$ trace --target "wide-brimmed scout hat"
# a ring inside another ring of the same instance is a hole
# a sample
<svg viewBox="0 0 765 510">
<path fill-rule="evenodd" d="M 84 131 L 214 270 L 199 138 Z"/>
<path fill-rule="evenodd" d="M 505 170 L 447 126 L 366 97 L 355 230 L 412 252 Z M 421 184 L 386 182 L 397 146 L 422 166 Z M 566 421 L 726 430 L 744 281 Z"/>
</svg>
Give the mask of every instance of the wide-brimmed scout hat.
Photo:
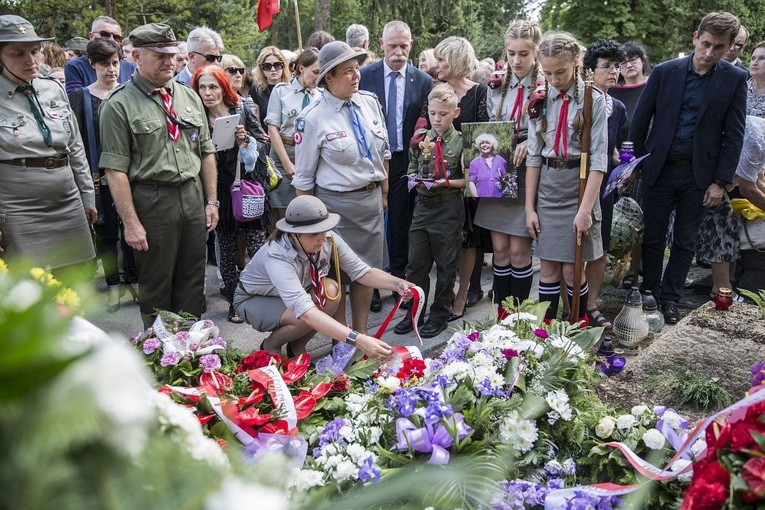
<svg viewBox="0 0 765 510">
<path fill-rule="evenodd" d="M 64 48 L 67 50 L 78 51 L 83 53 L 87 51 L 86 50 L 89 40 L 83 37 L 74 37 L 65 42 Z"/>
<path fill-rule="evenodd" d="M 167 24 L 151 23 L 136 27 L 129 35 L 129 39 L 134 48 L 145 48 L 159 53 L 170 54 L 175 54 L 180 52 L 176 38 L 171 28 Z"/>
<path fill-rule="evenodd" d="M 14 15 L 2 15 L 0 18 L 0 43 L 10 43 L 14 42 L 27 43 L 50 41 L 54 38 L 49 38 L 39 37 L 31 23 L 22 17 Z"/>
<path fill-rule="evenodd" d="M 323 46 L 319 52 L 319 66 L 320 72 L 316 83 L 321 86 L 325 75 L 340 64 L 352 59 L 357 59 L 360 65 L 367 59 L 368 55 L 365 49 L 355 50 L 346 43 L 342 41 L 333 41 Z"/>
<path fill-rule="evenodd" d="M 299 234 L 314 234 L 328 231 L 335 227 L 341 218 L 338 214 L 328 212 L 326 207 L 320 199 L 310 195 L 303 195 L 295 198 L 289 203 L 285 213 L 285 217 L 276 222 L 276 228 L 283 232 Z"/>
</svg>

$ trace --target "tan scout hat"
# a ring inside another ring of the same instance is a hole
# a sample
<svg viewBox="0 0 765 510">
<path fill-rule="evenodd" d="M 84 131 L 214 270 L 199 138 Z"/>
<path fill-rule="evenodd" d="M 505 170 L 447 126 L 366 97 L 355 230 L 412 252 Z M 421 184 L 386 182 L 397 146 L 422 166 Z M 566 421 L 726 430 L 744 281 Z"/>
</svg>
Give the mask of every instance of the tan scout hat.
<svg viewBox="0 0 765 510">
<path fill-rule="evenodd" d="M 342 63 L 355 58 L 361 64 L 367 59 L 368 55 L 365 50 L 355 50 L 346 43 L 342 41 L 333 41 L 323 46 L 319 52 L 319 61 L 320 73 L 317 80 L 317 84 L 321 86 L 324 78 L 327 73 Z"/>
<path fill-rule="evenodd" d="M 334 213 L 328 213 L 327 209 L 321 200 L 316 197 L 309 195 L 303 195 L 295 198 L 289 203 L 285 213 L 285 217 L 276 222 L 276 228 L 283 232 L 299 234 L 312 234 L 324 232 L 330 230 L 336 226 L 340 219 L 339 215 Z"/>
<path fill-rule="evenodd" d="M 54 38 L 44 38 L 37 35 L 34 28 L 29 21 L 19 16 L 13 15 L 2 15 L 0 18 L 0 43 L 10 43 L 15 42 L 26 43 L 50 41 Z"/>
</svg>

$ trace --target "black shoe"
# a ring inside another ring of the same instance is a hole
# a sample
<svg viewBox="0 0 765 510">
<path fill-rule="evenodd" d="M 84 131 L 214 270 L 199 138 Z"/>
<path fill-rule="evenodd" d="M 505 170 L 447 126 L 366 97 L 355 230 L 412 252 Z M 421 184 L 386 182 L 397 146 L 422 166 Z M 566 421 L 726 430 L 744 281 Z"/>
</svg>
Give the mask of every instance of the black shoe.
<svg viewBox="0 0 765 510">
<path fill-rule="evenodd" d="M 665 319 L 665 324 L 677 324 L 680 319 L 680 315 L 677 308 L 677 304 L 673 302 L 666 302 L 661 305 L 661 309 Z"/>
<path fill-rule="evenodd" d="M 484 294 L 482 290 L 478 291 L 470 290 L 468 292 L 466 304 L 467 307 L 473 307 L 483 298 Z"/>
<path fill-rule="evenodd" d="M 420 336 L 424 338 L 431 338 L 436 336 L 442 332 L 448 327 L 446 323 L 441 324 L 431 320 L 428 320 L 423 327 L 419 329 Z"/>
<path fill-rule="evenodd" d="M 458 314 L 451 313 L 448 318 L 447 321 L 448 322 L 452 322 L 456 321 L 460 319 L 464 316 L 464 313 Z"/>
<path fill-rule="evenodd" d="M 410 315 L 406 315 L 394 328 L 394 332 L 399 335 L 406 334 L 413 331 L 413 325 Z M 418 327 L 422 327 L 425 322 L 423 318 L 421 317 L 418 323 Z"/>
<path fill-rule="evenodd" d="M 370 306 L 370 311 L 376 313 L 382 311 L 382 303 L 379 290 L 375 289 L 373 292 L 372 300 Z"/>
</svg>

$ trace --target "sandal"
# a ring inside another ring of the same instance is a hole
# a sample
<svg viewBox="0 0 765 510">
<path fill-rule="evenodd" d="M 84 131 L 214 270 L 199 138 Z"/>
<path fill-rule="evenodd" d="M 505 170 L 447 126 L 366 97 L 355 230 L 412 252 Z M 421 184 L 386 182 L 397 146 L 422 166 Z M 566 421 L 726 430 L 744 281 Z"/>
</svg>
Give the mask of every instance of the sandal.
<svg viewBox="0 0 765 510">
<path fill-rule="evenodd" d="M 240 324 L 244 323 L 244 319 L 238 315 L 234 309 L 233 305 L 230 305 L 229 310 L 228 320 L 233 323 L 236 324 Z"/>
<path fill-rule="evenodd" d="M 626 289 L 630 289 L 637 284 L 637 279 L 635 275 L 631 273 L 624 276 L 621 282 L 621 288 Z"/>
<path fill-rule="evenodd" d="M 612 322 L 596 307 L 587 310 L 587 314 L 591 320 L 596 326 L 605 328 L 606 329 L 611 329 L 613 326 Z"/>
</svg>

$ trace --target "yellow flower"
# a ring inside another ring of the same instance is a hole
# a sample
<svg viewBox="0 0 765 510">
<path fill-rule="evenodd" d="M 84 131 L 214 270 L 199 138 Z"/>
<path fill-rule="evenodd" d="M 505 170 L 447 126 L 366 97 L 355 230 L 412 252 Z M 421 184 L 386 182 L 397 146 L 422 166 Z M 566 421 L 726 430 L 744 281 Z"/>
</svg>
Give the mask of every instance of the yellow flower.
<svg viewBox="0 0 765 510">
<path fill-rule="evenodd" d="M 57 302 L 66 306 L 72 309 L 78 309 L 81 304 L 81 300 L 78 294 L 73 290 L 69 288 L 64 288 L 57 294 L 55 298 Z"/>
<path fill-rule="evenodd" d="M 3 259 L 0 259 L 0 273 L 6 274 L 7 272 L 8 274 L 8 269 L 7 265 Z"/>
<path fill-rule="evenodd" d="M 43 281 L 43 276 L 45 275 L 45 271 L 41 268 L 37 267 L 30 269 L 30 272 L 33 277 L 34 278 L 38 280 Z"/>
</svg>

